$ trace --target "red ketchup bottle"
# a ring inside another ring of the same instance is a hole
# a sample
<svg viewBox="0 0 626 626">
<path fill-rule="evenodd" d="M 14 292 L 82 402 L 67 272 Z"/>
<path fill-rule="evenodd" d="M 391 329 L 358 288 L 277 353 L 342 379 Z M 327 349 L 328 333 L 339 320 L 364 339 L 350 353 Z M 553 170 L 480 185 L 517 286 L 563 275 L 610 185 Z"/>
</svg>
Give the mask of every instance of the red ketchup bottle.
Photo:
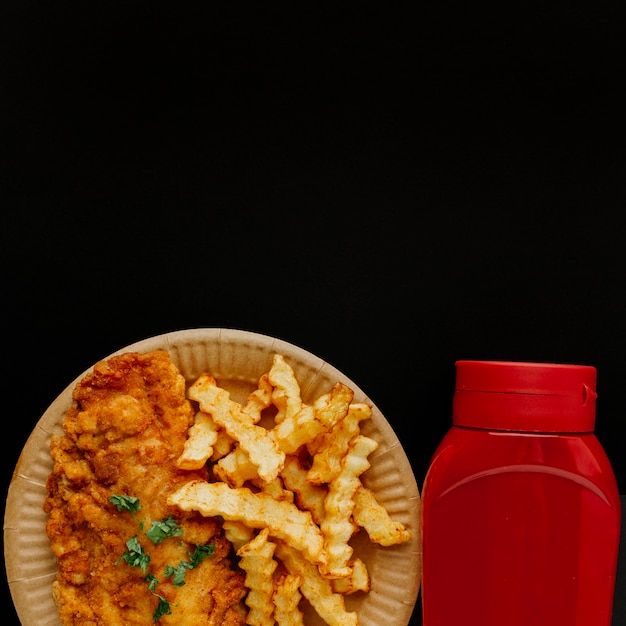
<svg viewBox="0 0 626 626">
<path fill-rule="evenodd" d="M 595 435 L 596 369 L 589 366 L 493 361 L 457 361 L 452 426 L 434 453 L 422 490 L 423 555 L 422 606 L 423 626 L 611 626 L 620 529 L 620 498 L 614 474 L 604 450 Z"/>
</svg>

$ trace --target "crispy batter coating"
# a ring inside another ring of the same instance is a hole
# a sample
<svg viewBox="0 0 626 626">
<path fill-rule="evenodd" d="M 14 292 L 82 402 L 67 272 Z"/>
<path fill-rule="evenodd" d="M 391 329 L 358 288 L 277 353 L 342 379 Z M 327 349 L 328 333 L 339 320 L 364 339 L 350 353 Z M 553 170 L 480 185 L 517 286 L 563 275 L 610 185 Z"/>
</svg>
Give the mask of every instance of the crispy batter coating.
<svg viewBox="0 0 626 626">
<path fill-rule="evenodd" d="M 169 601 L 171 613 L 161 616 L 156 624 L 184 626 L 239 626 L 245 624 L 246 609 L 242 601 L 246 592 L 243 573 L 232 566 L 231 544 L 224 538 L 219 521 L 167 505 L 167 497 L 192 478 L 207 480 L 205 470 L 184 471 L 176 466 L 194 418 L 194 410 L 185 395 L 185 382 L 165 351 L 156 351 L 145 354 L 127 353 L 99 363 L 75 386 L 73 404 L 64 419 L 64 435 L 52 438 L 51 446 L 54 468 L 47 481 L 48 494 L 43 507 L 49 517 L 46 530 L 58 563 L 58 574 L 52 588 L 63 626 L 126 626 L 151 624 L 160 598 L 149 590 L 145 577 L 149 572 L 159 580 L 155 592 Z M 183 561 L 188 562 L 197 545 L 214 544 L 214 553 L 197 567 L 186 570 L 184 586 L 174 586 L 172 578 L 165 578 L 165 565 L 176 567 Z M 154 546 L 145 534 L 153 521 L 159 521 L 172 514 L 184 533 Z M 126 541 L 135 535 L 150 558 L 146 573 L 120 559 L 126 549 Z M 128 511 L 120 511 L 108 501 L 111 495 L 138 496 L 141 507 L 134 515 Z"/>
</svg>

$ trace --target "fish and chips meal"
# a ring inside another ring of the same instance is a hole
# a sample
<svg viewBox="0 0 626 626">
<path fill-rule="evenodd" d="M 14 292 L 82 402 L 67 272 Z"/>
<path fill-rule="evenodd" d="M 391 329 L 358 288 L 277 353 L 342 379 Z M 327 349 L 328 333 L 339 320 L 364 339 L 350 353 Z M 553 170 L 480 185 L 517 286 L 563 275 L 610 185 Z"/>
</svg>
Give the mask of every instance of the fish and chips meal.
<svg viewBox="0 0 626 626">
<path fill-rule="evenodd" d="M 354 401 L 354 392 L 340 381 L 310 402 L 304 402 L 294 371 L 282 354 L 273 354 L 272 364 L 243 402 L 236 402 L 209 371 L 188 384 L 164 349 L 144 353 L 127 352 L 98 363 L 74 388 L 72 404 L 63 421 L 63 434 L 52 437 L 50 448 L 54 466 L 46 485 L 47 534 L 59 568 L 52 592 L 63 626 L 84 626 L 149 624 L 193 626 L 298 626 L 306 623 L 303 603 L 308 603 L 323 622 L 331 626 L 359 626 L 358 614 L 347 609 L 345 599 L 351 594 L 367 594 L 371 589 L 370 572 L 350 540 L 365 533 L 369 541 L 384 547 L 409 542 L 412 532 L 392 517 L 361 480 L 379 443 L 361 433 L 361 424 L 372 416 L 370 405 Z"/>
</svg>

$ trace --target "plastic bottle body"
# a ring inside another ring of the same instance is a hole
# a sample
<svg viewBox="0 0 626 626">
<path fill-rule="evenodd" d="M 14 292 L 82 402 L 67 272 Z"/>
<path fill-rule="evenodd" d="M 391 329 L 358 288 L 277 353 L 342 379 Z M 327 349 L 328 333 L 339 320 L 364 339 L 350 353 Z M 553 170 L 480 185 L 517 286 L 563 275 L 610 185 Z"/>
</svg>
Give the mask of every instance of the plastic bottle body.
<svg viewBox="0 0 626 626">
<path fill-rule="evenodd" d="M 422 582 L 423 626 L 610 626 L 611 620 L 620 528 L 620 501 L 614 474 L 604 451 L 593 433 L 558 434 L 504 431 L 452 426 L 434 454 L 422 491 L 423 573 Z"/>
</svg>

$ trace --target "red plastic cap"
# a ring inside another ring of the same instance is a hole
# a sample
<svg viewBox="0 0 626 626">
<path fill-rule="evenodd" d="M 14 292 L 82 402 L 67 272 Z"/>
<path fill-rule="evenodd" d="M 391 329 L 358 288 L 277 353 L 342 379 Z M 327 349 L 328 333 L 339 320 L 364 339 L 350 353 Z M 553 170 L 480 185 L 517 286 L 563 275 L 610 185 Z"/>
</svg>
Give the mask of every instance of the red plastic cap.
<svg viewBox="0 0 626 626">
<path fill-rule="evenodd" d="M 531 432 L 593 432 L 595 425 L 596 388 L 596 370 L 593 366 L 521 362 L 461 360 L 456 362 L 456 384 L 453 405 L 453 424 L 460 426 L 497 430 L 511 430 Z"/>
</svg>

